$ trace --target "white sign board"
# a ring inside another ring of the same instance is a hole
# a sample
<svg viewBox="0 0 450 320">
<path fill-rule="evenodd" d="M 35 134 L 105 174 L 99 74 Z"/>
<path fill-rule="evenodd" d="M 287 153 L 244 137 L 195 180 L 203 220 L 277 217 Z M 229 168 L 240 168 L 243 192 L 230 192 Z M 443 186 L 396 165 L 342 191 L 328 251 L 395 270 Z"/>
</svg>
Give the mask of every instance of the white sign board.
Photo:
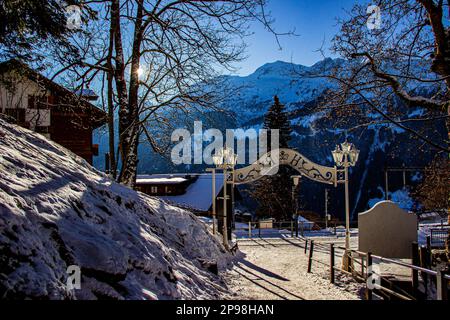
<svg viewBox="0 0 450 320">
<path fill-rule="evenodd" d="M 412 252 L 412 243 L 417 241 L 418 228 L 418 224 L 416 215 L 408 213 L 399 207 L 394 202 L 388 201 L 383 201 L 378 203 L 371 209 L 363 213 L 359 214 L 358 222 L 359 232 L 359 251 L 366 252 L 370 252 L 373 254 L 388 258 L 411 258 Z"/>
</svg>

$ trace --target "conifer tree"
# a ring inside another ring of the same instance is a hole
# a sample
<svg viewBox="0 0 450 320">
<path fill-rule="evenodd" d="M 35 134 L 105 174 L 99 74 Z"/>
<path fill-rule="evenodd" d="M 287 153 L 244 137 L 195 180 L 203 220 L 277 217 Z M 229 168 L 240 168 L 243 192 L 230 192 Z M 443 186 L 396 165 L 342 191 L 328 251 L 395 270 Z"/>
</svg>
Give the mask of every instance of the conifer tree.
<svg viewBox="0 0 450 320">
<path fill-rule="evenodd" d="M 280 103 L 278 96 L 274 96 L 274 103 L 268 111 L 265 116 L 264 123 L 264 129 L 272 130 L 277 129 L 279 130 L 280 138 L 280 148 L 288 148 L 291 137 L 292 130 L 288 116 L 287 112 L 285 110 L 285 106 Z M 270 147 L 270 140 L 268 143 Z"/>
<path fill-rule="evenodd" d="M 12 58 L 28 61 L 38 61 L 49 54 L 50 51 L 56 48 L 60 54 L 64 53 L 73 58 L 78 58 L 78 53 L 74 46 L 69 42 L 70 36 L 74 34 L 75 30 L 71 30 L 67 23 L 66 8 L 70 5 L 79 5 L 80 1 L 76 0 L 48 0 L 44 1 L 30 0 L 1 0 L 0 5 L 0 59 L 4 60 Z"/>
<path fill-rule="evenodd" d="M 279 221 L 291 220 L 294 204 L 292 201 L 292 189 L 293 183 L 291 176 L 295 174 L 292 168 L 288 167 L 282 166 L 276 175 L 265 177 L 256 182 L 251 188 L 249 192 L 250 196 L 258 202 L 258 207 L 256 213 L 259 218 L 273 218 Z M 274 103 L 268 111 L 265 117 L 264 128 L 270 130 L 278 129 L 280 137 L 280 148 L 289 148 L 289 143 L 291 139 L 291 135 L 292 129 L 288 118 L 288 114 L 285 110 L 285 106 L 280 103 L 279 98 L 275 95 Z M 271 145 L 269 140 L 268 145 Z"/>
</svg>

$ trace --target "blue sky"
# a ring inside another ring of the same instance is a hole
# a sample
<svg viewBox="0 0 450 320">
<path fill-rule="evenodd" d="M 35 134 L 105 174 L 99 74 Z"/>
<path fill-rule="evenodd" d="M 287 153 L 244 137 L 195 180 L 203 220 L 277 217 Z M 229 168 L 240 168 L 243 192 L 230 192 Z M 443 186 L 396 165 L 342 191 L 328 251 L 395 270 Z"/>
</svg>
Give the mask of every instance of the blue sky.
<svg viewBox="0 0 450 320">
<path fill-rule="evenodd" d="M 266 31 L 262 25 L 255 23 L 252 26 L 253 35 L 247 39 L 249 47 L 247 51 L 248 59 L 237 66 L 240 68 L 238 75 L 247 75 L 253 72 L 263 64 L 279 60 L 301 64 L 309 66 L 322 59 L 321 53 L 313 52 L 321 47 L 323 41 L 325 38 L 325 46 L 329 47 L 330 41 L 338 29 L 336 25 L 336 17 L 345 15 L 344 9 L 349 10 L 357 0 L 269 0 L 268 7 L 275 21 L 275 29 L 279 32 L 285 32 L 295 29 L 297 36 L 285 36 L 281 38 L 281 44 L 283 49 L 280 51 L 275 39 L 273 35 Z"/>
</svg>

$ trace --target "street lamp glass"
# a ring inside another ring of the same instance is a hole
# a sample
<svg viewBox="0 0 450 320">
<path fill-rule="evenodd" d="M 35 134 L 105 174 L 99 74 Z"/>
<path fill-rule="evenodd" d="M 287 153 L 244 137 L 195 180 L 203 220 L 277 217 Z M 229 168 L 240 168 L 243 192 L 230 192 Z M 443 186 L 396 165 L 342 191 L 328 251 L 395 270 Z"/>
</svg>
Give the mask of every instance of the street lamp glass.
<svg viewBox="0 0 450 320">
<path fill-rule="evenodd" d="M 236 165 L 237 161 L 237 155 L 234 154 L 232 149 L 223 148 L 218 151 L 213 157 L 213 163 L 219 168 L 232 168 Z"/>
<path fill-rule="evenodd" d="M 235 165 L 237 161 L 237 156 L 234 154 L 232 149 L 223 148 L 223 156 L 225 165 L 230 166 L 235 166 Z"/>
<path fill-rule="evenodd" d="M 337 146 L 336 150 L 332 151 L 333 158 L 337 166 L 341 166 L 343 162 L 344 154 Z"/>
<path fill-rule="evenodd" d="M 334 162 L 337 163 L 338 161 L 338 156 L 337 151 L 332 151 L 332 154 Z"/>
<path fill-rule="evenodd" d="M 217 154 L 213 156 L 213 162 L 216 167 L 219 167 L 223 165 L 223 161 L 224 159 L 222 155 L 221 154 Z"/>
<path fill-rule="evenodd" d="M 355 148 L 353 148 L 349 153 L 349 157 L 350 163 L 353 167 L 354 166 L 358 160 L 359 156 L 359 150 L 358 150 Z"/>
<path fill-rule="evenodd" d="M 342 142 L 341 147 L 343 152 L 346 153 L 350 152 L 353 146 L 350 142 L 349 144 L 347 141 L 343 143 Z"/>
</svg>

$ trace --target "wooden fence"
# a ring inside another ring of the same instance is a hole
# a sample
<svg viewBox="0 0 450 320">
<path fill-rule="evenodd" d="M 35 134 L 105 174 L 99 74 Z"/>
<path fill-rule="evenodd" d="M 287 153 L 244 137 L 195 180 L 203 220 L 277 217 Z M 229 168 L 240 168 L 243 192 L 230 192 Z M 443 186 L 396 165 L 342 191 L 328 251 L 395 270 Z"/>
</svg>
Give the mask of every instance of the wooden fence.
<svg viewBox="0 0 450 320">
<path fill-rule="evenodd" d="M 445 248 L 446 243 L 450 229 L 450 227 L 448 226 L 442 226 L 442 227 L 430 229 L 430 246 L 434 248 Z"/>
<path fill-rule="evenodd" d="M 264 235 L 264 230 L 284 230 L 291 233 L 291 237 L 304 237 L 307 232 L 320 232 L 320 230 L 314 230 L 315 226 L 321 226 L 321 222 L 307 222 L 299 221 L 297 224 L 294 220 L 284 221 L 268 221 L 262 220 L 260 221 L 245 222 L 246 226 L 244 227 L 235 227 L 233 231 L 241 231 L 245 232 L 248 238 L 262 238 Z M 332 234 L 337 235 L 337 230 L 342 230 L 338 228 L 344 228 L 345 222 L 343 221 L 334 221 L 329 223 L 328 229 L 332 231 Z M 352 223 L 351 227 L 357 227 L 358 224 Z M 257 231 L 256 235 L 253 231 Z"/>
<path fill-rule="evenodd" d="M 305 229 L 305 226 L 301 223 L 296 224 L 295 221 L 282 221 L 278 222 L 272 221 L 265 221 L 261 221 L 253 222 L 248 222 L 246 227 L 234 228 L 234 231 L 243 231 L 247 233 L 249 239 L 256 237 L 262 238 L 264 230 L 284 230 L 290 233 L 291 237 L 297 237 L 301 234 L 302 236 Z M 256 230 L 258 234 L 252 234 Z"/>
<path fill-rule="evenodd" d="M 342 273 L 351 276 L 357 281 L 366 284 L 365 295 L 366 300 L 372 300 L 374 290 L 375 291 L 390 297 L 395 297 L 402 300 L 417 300 L 419 284 L 419 272 L 423 275 L 425 291 L 428 286 L 428 282 L 433 276 L 435 280 L 437 300 L 448 300 L 448 282 L 450 278 L 443 270 L 436 271 L 419 266 L 419 262 L 423 259 L 428 259 L 427 255 L 422 258 L 417 243 L 412 243 L 413 257 L 413 264 L 411 264 L 375 255 L 354 250 L 349 250 L 350 254 L 349 264 L 351 272 L 342 270 L 342 268 L 335 265 L 336 257 L 344 258 L 344 254 L 339 256 L 336 251 L 341 250 L 345 253 L 345 248 L 331 244 L 328 246 L 322 244 L 316 243 L 312 240 L 304 239 L 305 243 L 304 249 L 306 254 L 308 254 L 308 261 L 307 272 L 312 273 L 313 262 L 329 269 L 329 280 L 333 285 L 336 281 L 336 272 Z M 409 292 L 388 279 L 379 274 L 375 274 L 372 266 L 374 259 L 381 263 L 382 262 L 388 263 L 410 269 L 411 273 L 411 278 L 412 292 Z M 329 254 L 329 262 L 327 263 L 315 258 L 314 253 L 316 248 L 320 248 L 322 252 Z M 370 281 L 375 278 L 379 278 L 380 283 L 376 285 L 370 285 Z M 359 265 L 360 271 L 354 266 Z"/>
</svg>

